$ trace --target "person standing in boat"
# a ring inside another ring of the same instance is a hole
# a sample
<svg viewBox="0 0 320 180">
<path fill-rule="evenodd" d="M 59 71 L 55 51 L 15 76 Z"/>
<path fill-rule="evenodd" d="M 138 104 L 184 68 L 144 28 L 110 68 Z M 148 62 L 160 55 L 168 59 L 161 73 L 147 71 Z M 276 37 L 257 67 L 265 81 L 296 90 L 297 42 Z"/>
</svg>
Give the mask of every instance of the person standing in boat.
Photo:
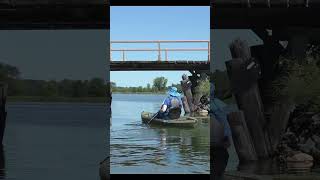
<svg viewBox="0 0 320 180">
<path fill-rule="evenodd" d="M 157 118 L 164 119 L 175 119 L 179 118 L 181 114 L 182 102 L 180 96 L 180 92 L 179 94 L 176 87 L 169 87 L 168 92 L 168 97 L 164 100 L 158 113 Z"/>
</svg>

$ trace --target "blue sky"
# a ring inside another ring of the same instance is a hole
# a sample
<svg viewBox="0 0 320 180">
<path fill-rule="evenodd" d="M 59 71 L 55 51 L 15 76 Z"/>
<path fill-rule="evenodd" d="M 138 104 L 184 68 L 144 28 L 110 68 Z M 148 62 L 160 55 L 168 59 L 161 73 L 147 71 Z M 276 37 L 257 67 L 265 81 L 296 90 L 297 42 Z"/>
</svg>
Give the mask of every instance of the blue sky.
<svg viewBox="0 0 320 180">
<path fill-rule="evenodd" d="M 110 37 L 111 41 L 120 40 L 210 40 L 210 6 L 198 7 L 183 6 L 171 7 L 160 6 L 150 7 L 152 6 L 146 7 L 133 6 L 129 7 L 111 7 L 110 20 Z M 179 83 L 181 79 L 181 75 L 187 72 L 181 71 L 141 71 L 129 72 L 122 71 L 118 72 L 110 72 L 110 78 L 112 82 L 116 82 L 117 86 L 145 86 L 149 83 L 152 84 L 152 82 L 155 77 L 163 76 L 168 79 L 168 85 L 175 83 Z M 188 59 L 203 60 L 208 56 L 202 52 L 191 52 L 183 53 L 169 53 L 169 59 Z M 153 53 L 131 53 L 126 55 L 127 60 L 156 60 L 157 55 L 154 51 Z M 178 44 L 163 45 L 163 47 L 180 48 L 192 48 L 206 48 L 206 44 L 188 44 L 184 45 Z M 113 48 L 154 48 L 154 45 L 134 45 L 129 46 L 122 44 L 113 45 Z M 112 59 L 118 60 L 121 59 L 121 54 L 116 52 L 112 54 Z"/>
</svg>

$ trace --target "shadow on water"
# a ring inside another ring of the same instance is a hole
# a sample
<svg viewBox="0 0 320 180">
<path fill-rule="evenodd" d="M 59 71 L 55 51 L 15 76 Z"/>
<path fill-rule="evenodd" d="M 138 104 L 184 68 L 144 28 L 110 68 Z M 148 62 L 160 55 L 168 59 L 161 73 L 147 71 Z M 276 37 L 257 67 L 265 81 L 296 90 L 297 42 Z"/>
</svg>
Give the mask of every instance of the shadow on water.
<svg viewBox="0 0 320 180">
<path fill-rule="evenodd" d="M 5 179 L 5 157 L 3 147 L 2 145 L 0 148 L 0 179 Z"/>
</svg>

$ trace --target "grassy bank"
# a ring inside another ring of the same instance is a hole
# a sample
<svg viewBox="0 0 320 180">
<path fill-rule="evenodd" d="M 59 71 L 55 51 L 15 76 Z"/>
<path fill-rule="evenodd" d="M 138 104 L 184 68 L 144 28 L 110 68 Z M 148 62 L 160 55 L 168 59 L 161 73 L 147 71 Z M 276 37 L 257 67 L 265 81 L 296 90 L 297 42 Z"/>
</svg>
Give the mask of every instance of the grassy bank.
<svg viewBox="0 0 320 180">
<path fill-rule="evenodd" d="M 107 98 L 105 97 L 79 97 L 75 98 L 71 97 L 52 97 L 34 96 L 8 96 L 7 99 L 8 102 L 75 102 L 94 103 L 105 103 L 107 102 Z"/>
</svg>

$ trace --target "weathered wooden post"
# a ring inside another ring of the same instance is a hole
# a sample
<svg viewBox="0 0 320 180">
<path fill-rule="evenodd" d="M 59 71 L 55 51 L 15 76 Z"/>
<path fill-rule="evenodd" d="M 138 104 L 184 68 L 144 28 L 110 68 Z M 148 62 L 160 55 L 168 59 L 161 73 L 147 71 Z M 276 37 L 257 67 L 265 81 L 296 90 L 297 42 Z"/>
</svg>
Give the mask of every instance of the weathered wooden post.
<svg viewBox="0 0 320 180">
<path fill-rule="evenodd" d="M 230 48 L 231 54 L 233 59 L 226 62 L 227 71 L 230 79 L 232 90 L 235 96 L 239 109 L 244 112 L 245 120 L 251 136 L 258 159 L 264 159 L 269 157 L 270 153 L 270 145 L 269 138 L 264 129 L 266 125 L 263 112 L 263 106 L 260 95 L 258 86 L 257 81 L 260 75 L 259 65 L 251 58 L 251 54 L 250 49 L 246 41 L 238 39 L 231 43 Z"/>
<path fill-rule="evenodd" d="M 106 158 L 101 162 L 100 161 L 100 166 L 99 170 L 100 180 L 110 180 L 110 158 L 109 156 Z"/>
<path fill-rule="evenodd" d="M 232 112 L 228 114 L 228 120 L 232 133 L 232 137 L 236 151 L 238 155 L 240 163 L 251 161 L 258 160 L 253 143 L 246 124 L 243 112 L 241 111 L 237 111 L 239 112 Z"/>
<path fill-rule="evenodd" d="M 190 108 L 188 104 L 187 98 L 185 97 L 183 97 L 181 98 L 183 107 L 185 112 L 185 114 L 190 114 L 191 113 Z"/>
<path fill-rule="evenodd" d="M 268 124 L 267 128 L 270 138 L 271 146 L 273 149 L 275 151 L 281 139 L 281 136 L 285 131 L 287 127 L 291 112 L 293 111 L 294 107 L 295 106 L 291 103 L 287 102 L 281 102 L 283 103 L 278 103 L 274 105 L 272 111 L 269 123 Z"/>
<path fill-rule="evenodd" d="M 7 84 L 5 83 L 0 83 L 0 134 L 1 146 L 2 148 L 3 139 L 6 123 L 6 116 L 7 114 L 6 109 L 6 105 L 7 89 Z"/>
<path fill-rule="evenodd" d="M 191 89 L 192 84 L 187 75 L 185 73 L 182 77 L 181 85 L 182 89 L 183 92 L 186 98 L 187 103 L 189 106 L 190 111 L 192 112 L 194 111 L 193 98 L 192 92 Z"/>
<path fill-rule="evenodd" d="M 263 39 L 265 44 L 251 47 L 252 56 L 254 56 L 259 62 L 261 69 L 262 78 L 259 81 L 259 85 L 263 103 L 264 105 L 264 110 L 265 118 L 267 122 L 267 130 L 270 137 L 270 141 L 272 149 L 272 151 L 276 150 L 276 146 L 279 144 L 281 134 L 285 131 L 289 118 L 290 113 L 293 108 L 293 104 L 289 102 L 285 101 L 280 102 L 276 103 L 270 97 L 270 91 L 272 87 L 272 82 L 277 74 L 276 70 L 276 66 L 280 56 L 284 49 L 278 42 L 278 40 L 268 36 Z"/>
</svg>

